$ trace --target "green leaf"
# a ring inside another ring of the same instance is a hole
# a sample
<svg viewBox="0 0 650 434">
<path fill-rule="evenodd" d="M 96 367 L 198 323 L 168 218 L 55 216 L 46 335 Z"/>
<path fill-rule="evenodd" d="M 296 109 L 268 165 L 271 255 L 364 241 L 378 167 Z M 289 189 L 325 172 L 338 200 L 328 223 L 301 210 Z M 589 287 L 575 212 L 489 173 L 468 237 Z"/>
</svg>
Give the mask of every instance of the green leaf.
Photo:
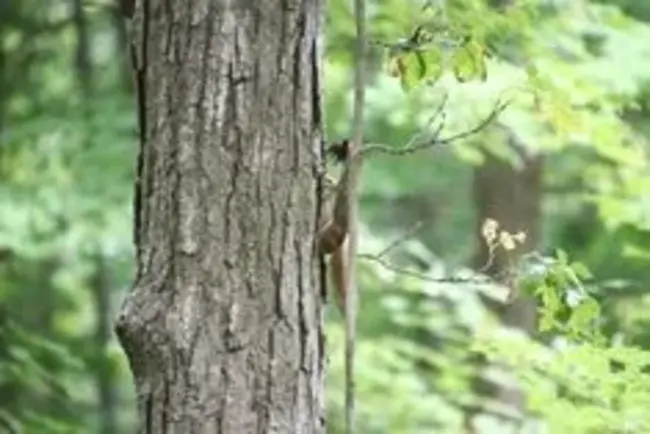
<svg viewBox="0 0 650 434">
<path fill-rule="evenodd" d="M 436 48 L 427 50 L 414 50 L 400 53 L 392 56 L 389 60 L 389 73 L 393 76 L 399 76 L 403 89 L 410 90 L 425 81 L 432 85 L 441 77 L 444 71 L 443 55 L 440 49 Z"/>
<path fill-rule="evenodd" d="M 574 273 L 575 273 L 578 278 L 584 280 L 593 278 L 593 276 L 585 264 L 581 262 L 574 262 L 569 266 Z"/>
<path fill-rule="evenodd" d="M 474 40 L 470 40 L 460 48 L 456 50 L 452 56 L 451 61 L 452 68 L 455 78 L 462 83 L 470 80 L 477 79 L 484 81 L 487 79 L 487 68 L 485 58 L 485 51 L 483 47 Z"/>
<path fill-rule="evenodd" d="M 568 257 L 567 253 L 563 250 L 558 248 L 557 250 L 556 248 L 556 258 L 560 265 L 567 265 L 568 263 Z"/>
<path fill-rule="evenodd" d="M 441 49 L 437 47 L 422 52 L 422 57 L 427 69 L 422 79 L 427 81 L 430 84 L 435 84 L 443 74 L 444 70 L 444 55 Z"/>
<path fill-rule="evenodd" d="M 569 327 L 575 331 L 581 333 L 587 332 L 594 322 L 600 315 L 601 310 L 599 304 L 593 298 L 589 297 L 582 301 L 573 311 L 569 323 Z"/>
<path fill-rule="evenodd" d="M 546 311 L 542 311 L 539 320 L 538 327 L 539 331 L 543 333 L 554 329 L 556 324 L 554 315 Z"/>
</svg>

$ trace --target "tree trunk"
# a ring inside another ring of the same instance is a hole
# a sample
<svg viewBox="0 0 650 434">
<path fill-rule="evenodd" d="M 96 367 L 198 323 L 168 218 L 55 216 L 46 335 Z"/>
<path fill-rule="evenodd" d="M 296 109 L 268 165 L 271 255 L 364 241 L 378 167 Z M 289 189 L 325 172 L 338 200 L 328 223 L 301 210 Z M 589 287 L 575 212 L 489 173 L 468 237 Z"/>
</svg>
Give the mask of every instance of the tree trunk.
<svg viewBox="0 0 650 434">
<path fill-rule="evenodd" d="M 500 280 L 518 255 L 536 249 L 540 239 L 541 213 L 541 195 L 543 160 L 540 155 L 531 155 L 508 132 L 510 146 L 518 152 L 523 162 L 522 167 L 516 168 L 506 161 L 487 155 L 484 164 L 476 168 L 474 175 L 474 198 L 477 215 L 477 226 L 476 230 L 478 250 L 474 262 L 477 269 L 488 263 L 489 254 L 487 246 L 481 234 L 481 226 L 487 218 L 497 220 L 501 228 L 513 234 L 522 231 L 526 233 L 525 243 L 506 255 L 502 249 L 498 248 L 487 274 Z M 513 300 L 506 305 L 496 304 L 487 299 L 486 302 L 499 316 L 504 325 L 522 330 L 529 334 L 534 332 L 536 321 L 536 305 L 533 298 L 519 293 L 517 288 L 511 288 L 515 296 Z M 476 390 L 493 397 L 510 406 L 514 412 L 523 410 L 525 405 L 525 396 L 516 388 L 493 384 L 480 377 L 475 385 Z M 466 419 L 469 425 L 476 415 L 469 413 Z"/>
<path fill-rule="evenodd" d="M 133 35 L 142 139 L 135 203 L 136 274 L 134 288 L 124 302 L 116 329 L 130 362 L 138 397 L 141 433 L 324 433 L 321 270 L 314 242 L 319 206 L 316 170 L 322 150 L 317 37 L 322 5 L 316 0 L 291 1 L 139 0 L 134 7 Z"/>
<path fill-rule="evenodd" d="M 492 265 L 486 272 L 497 278 L 503 275 L 515 257 L 524 252 L 530 252 L 537 247 L 540 237 L 541 215 L 541 189 L 542 157 L 526 155 L 521 147 L 511 142 L 513 147 L 520 149 L 523 162 L 522 168 L 515 168 L 509 163 L 490 156 L 486 156 L 486 162 L 475 170 L 474 181 L 474 191 L 477 216 L 477 226 L 476 230 L 478 250 L 474 265 L 479 268 L 487 263 L 489 255 L 488 248 L 481 234 L 481 226 L 486 219 L 490 218 L 499 222 L 501 228 L 513 234 L 522 231 L 526 233 L 526 239 L 522 246 L 506 254 L 501 248 L 496 251 Z M 515 299 L 510 303 L 495 307 L 505 325 L 519 328 L 529 333 L 534 331 L 536 316 L 536 307 L 533 299 L 517 293 Z M 517 289 L 511 288 L 516 293 Z"/>
</svg>

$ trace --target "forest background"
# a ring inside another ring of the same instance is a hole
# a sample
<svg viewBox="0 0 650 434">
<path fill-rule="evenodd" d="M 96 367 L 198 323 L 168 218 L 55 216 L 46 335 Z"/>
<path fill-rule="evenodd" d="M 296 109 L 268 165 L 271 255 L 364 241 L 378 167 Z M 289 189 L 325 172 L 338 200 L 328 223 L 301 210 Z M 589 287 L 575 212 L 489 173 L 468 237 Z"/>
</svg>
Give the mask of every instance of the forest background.
<svg viewBox="0 0 650 434">
<path fill-rule="evenodd" d="M 398 148 L 426 130 L 444 100 L 446 135 L 476 126 L 501 100 L 511 102 L 493 123 L 465 140 L 406 156 L 378 155 L 365 168 L 361 197 L 362 231 L 360 271 L 361 308 L 357 368 L 359 433 L 457 433 L 469 415 L 477 415 L 481 433 L 501 432 L 508 423 L 526 432 L 542 425 L 551 433 L 650 433 L 650 351 L 650 158 L 650 2 L 631 0 L 428 1 L 377 0 L 368 2 L 371 51 L 368 72 L 366 140 Z M 137 146 L 137 129 L 124 18 L 112 1 L 0 1 L 0 430 L 30 433 L 132 433 L 135 426 L 135 399 L 128 364 L 112 332 L 113 320 L 132 279 L 132 197 Z M 350 1 L 332 0 L 326 4 L 324 78 L 327 136 L 334 141 L 349 134 L 354 29 Z M 500 323 L 488 316 L 503 294 L 458 273 L 466 267 L 479 268 L 490 261 L 490 240 L 508 261 L 490 267 L 491 275 L 515 270 L 521 293 L 515 302 L 525 306 L 526 287 L 533 288 L 540 304 L 540 323 L 531 321 L 530 309 L 496 308 Z M 343 325 L 336 309 L 328 311 L 327 415 L 331 432 L 341 432 L 343 399 Z M 407 46 L 438 34 L 425 24 L 442 3 L 449 26 L 425 56 L 415 55 Z M 491 238 L 484 224 L 491 217 L 512 235 L 524 231 L 527 256 L 510 252 L 508 237 Z M 442 69 L 439 61 L 448 48 L 459 56 L 457 68 Z M 509 362 L 511 375 L 487 365 L 487 360 Z M 377 253 L 397 239 L 388 263 Z M 536 341 L 510 329 L 536 332 Z M 518 415 L 525 401 L 527 419 Z"/>
</svg>

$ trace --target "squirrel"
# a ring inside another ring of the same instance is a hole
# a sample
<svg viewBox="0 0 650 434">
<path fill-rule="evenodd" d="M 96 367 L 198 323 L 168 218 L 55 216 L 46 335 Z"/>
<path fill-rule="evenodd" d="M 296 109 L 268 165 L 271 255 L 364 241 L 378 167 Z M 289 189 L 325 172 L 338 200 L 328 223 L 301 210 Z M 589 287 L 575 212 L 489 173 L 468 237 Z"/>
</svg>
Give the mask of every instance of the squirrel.
<svg viewBox="0 0 650 434">
<path fill-rule="evenodd" d="M 353 148 L 352 142 L 346 139 L 339 143 L 330 146 L 327 152 L 333 155 L 336 161 L 344 164 L 343 172 L 336 183 L 327 176 L 326 180 L 328 187 L 335 195 L 332 204 L 330 196 L 326 196 L 325 203 L 331 205 L 331 210 L 327 211 L 330 217 L 322 227 L 318 234 L 319 248 L 321 253 L 329 256 L 329 265 L 330 277 L 338 296 L 338 306 L 344 311 L 347 282 L 349 278 L 348 235 L 350 224 L 350 195 L 354 190 L 353 186 L 357 183 L 357 174 L 362 155 Z"/>
</svg>

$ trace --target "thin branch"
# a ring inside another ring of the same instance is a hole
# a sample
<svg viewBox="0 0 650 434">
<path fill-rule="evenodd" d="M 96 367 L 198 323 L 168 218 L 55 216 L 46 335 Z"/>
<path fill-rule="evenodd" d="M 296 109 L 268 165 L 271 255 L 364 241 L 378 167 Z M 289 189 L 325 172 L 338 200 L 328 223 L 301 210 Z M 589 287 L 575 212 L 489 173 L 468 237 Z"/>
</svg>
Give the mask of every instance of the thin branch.
<svg viewBox="0 0 650 434">
<path fill-rule="evenodd" d="M 437 278 L 432 277 L 424 273 L 420 272 L 396 265 L 374 254 L 361 253 L 356 256 L 361 259 L 374 262 L 389 270 L 405 276 L 413 277 L 423 281 L 434 283 L 456 283 L 479 284 L 495 285 L 496 283 L 489 278 L 484 276 L 478 277 L 463 277 L 453 276 Z"/>
<path fill-rule="evenodd" d="M 380 152 L 393 155 L 406 155 L 430 148 L 447 145 L 452 143 L 469 137 L 480 132 L 485 128 L 505 110 L 510 104 L 512 100 L 501 101 L 499 100 L 495 106 L 487 116 L 471 129 L 443 138 L 439 138 L 440 133 L 444 127 L 444 115 L 441 110 L 444 106 L 444 102 L 436 111 L 433 118 L 442 117 L 443 121 L 439 124 L 433 134 L 433 138 L 418 143 L 420 134 L 416 134 L 405 146 L 398 148 L 391 147 L 381 144 L 371 144 L 364 147 L 363 152 L 364 154 L 376 152 Z"/>
<path fill-rule="evenodd" d="M 476 284 L 477 285 L 502 286 L 499 282 L 499 278 L 506 276 L 511 276 L 512 270 L 506 268 L 492 277 L 481 275 L 493 264 L 497 244 L 489 246 L 489 255 L 485 264 L 478 270 L 474 271 L 475 276 L 469 277 L 464 277 L 454 276 L 438 278 L 433 278 L 427 274 L 403 267 L 398 266 L 383 258 L 385 255 L 407 239 L 422 226 L 422 222 L 418 222 L 406 232 L 389 244 L 377 254 L 357 254 L 358 258 L 376 263 L 385 268 L 396 273 L 418 279 L 424 281 L 434 283 Z"/>
<path fill-rule="evenodd" d="M 510 299 L 510 289 L 498 281 L 496 276 L 494 279 L 486 276 L 479 276 L 463 277 L 459 276 L 437 277 L 432 277 L 424 273 L 396 265 L 374 254 L 357 254 L 358 258 L 364 260 L 375 263 L 386 269 L 401 275 L 414 278 L 424 282 L 439 284 L 474 285 L 484 287 L 489 287 L 502 290 L 505 297 L 486 291 L 486 289 L 478 289 L 487 296 L 502 303 L 507 303 Z"/>
<path fill-rule="evenodd" d="M 478 273 L 483 273 L 487 271 L 493 264 L 495 257 L 496 248 L 498 247 L 498 244 L 494 243 L 490 243 L 492 244 L 488 244 L 488 257 L 486 262 L 482 267 L 477 270 Z"/>
<path fill-rule="evenodd" d="M 431 129 L 436 122 L 439 122 L 432 136 L 436 137 L 439 135 L 445 124 L 446 118 L 446 114 L 444 110 L 447 104 L 449 97 L 448 93 L 445 92 L 438 106 L 432 115 L 427 121 L 424 127 L 418 133 L 414 134 L 404 146 L 399 149 L 404 150 L 412 149 L 425 136 L 430 137 L 431 133 L 426 131 Z M 377 148 L 376 150 L 386 148 L 395 152 L 395 148 L 377 144 L 366 145 L 364 149 L 364 153 L 371 152 Z"/>
<path fill-rule="evenodd" d="M 419 221 L 416 223 L 404 233 L 390 243 L 382 250 L 376 255 L 379 259 L 385 255 L 391 250 L 395 248 L 409 238 L 420 229 L 423 225 L 423 221 Z"/>
<path fill-rule="evenodd" d="M 485 118 L 473 128 L 469 130 L 459 133 L 443 139 L 436 140 L 435 145 L 446 145 L 458 140 L 464 139 L 479 132 L 489 125 L 496 118 L 511 104 L 512 100 L 507 100 L 505 101 L 498 101 L 497 103 L 489 115 Z"/>
</svg>

